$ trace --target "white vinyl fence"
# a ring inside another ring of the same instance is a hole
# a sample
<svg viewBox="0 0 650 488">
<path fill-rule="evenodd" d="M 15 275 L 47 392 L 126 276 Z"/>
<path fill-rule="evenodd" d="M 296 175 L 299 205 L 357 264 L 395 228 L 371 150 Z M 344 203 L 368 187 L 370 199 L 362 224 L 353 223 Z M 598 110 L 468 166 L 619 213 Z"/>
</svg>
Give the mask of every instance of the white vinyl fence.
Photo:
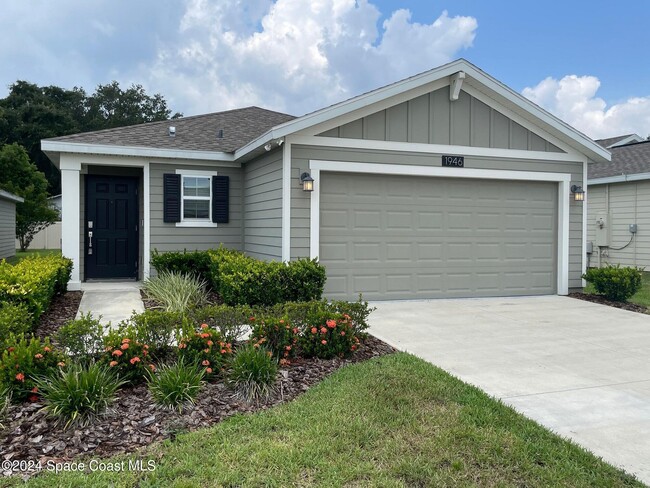
<svg viewBox="0 0 650 488">
<path fill-rule="evenodd" d="M 61 249 L 61 237 L 62 233 L 61 222 L 55 222 L 55 223 L 42 230 L 35 235 L 28 249 Z M 16 249 L 20 248 L 18 239 L 16 239 Z"/>
</svg>

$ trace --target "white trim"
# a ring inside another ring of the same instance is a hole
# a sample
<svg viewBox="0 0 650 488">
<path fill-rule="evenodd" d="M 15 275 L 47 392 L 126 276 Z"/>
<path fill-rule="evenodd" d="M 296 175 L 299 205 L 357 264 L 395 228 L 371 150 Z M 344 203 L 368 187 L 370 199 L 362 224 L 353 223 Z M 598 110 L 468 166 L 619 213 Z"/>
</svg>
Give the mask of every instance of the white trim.
<svg viewBox="0 0 650 488">
<path fill-rule="evenodd" d="M 4 190 L 0 190 L 0 199 L 2 199 L 10 201 L 16 203 L 22 203 L 24 202 L 24 198 Z M 48 197 L 48 199 L 52 198 L 54 197 Z"/>
<path fill-rule="evenodd" d="M 468 84 L 485 87 L 487 94 L 501 107 L 503 103 L 499 102 L 498 97 L 515 108 L 529 113 L 542 124 L 540 128 L 545 134 L 556 135 L 556 140 L 563 139 L 569 145 L 579 152 L 583 152 L 595 162 L 611 161 L 611 153 L 586 136 L 524 97 L 482 71 L 464 59 L 460 59 L 434 69 L 325 108 L 277 126 L 235 152 L 235 160 L 256 149 L 270 140 L 308 129 L 333 120 L 344 116 L 372 105 L 389 100 L 392 104 L 398 96 L 410 92 L 411 96 L 417 88 L 445 79 L 445 84 L 449 84 L 449 77 L 459 71 L 465 72 L 466 76 L 464 86 L 466 90 Z"/>
<path fill-rule="evenodd" d="M 215 161 L 232 162 L 235 160 L 234 154 L 221 152 L 209 151 L 188 150 L 153 148 L 130 146 L 106 145 L 100 144 L 78 143 L 55 141 L 45 139 L 41 141 L 41 147 L 42 151 L 54 151 L 62 153 L 93 154 L 119 156 L 128 156 L 158 158 L 171 159 L 183 159 Z"/>
<path fill-rule="evenodd" d="M 143 229 L 144 233 L 143 240 L 143 280 L 150 278 L 150 261 L 151 257 L 150 242 L 151 241 L 150 234 L 151 219 L 150 212 L 150 166 L 149 162 L 145 162 L 143 169 L 143 198 L 144 202 L 143 217 L 144 222 Z"/>
<path fill-rule="evenodd" d="M 606 147 L 609 149 L 624 145 L 635 142 L 642 142 L 646 140 L 642 138 L 642 137 L 636 134 L 632 134 Z"/>
<path fill-rule="evenodd" d="M 646 180 L 650 179 L 650 171 L 645 173 L 629 174 L 625 174 L 607 177 L 597 178 L 588 180 L 588 185 L 596 185 L 634 181 Z"/>
<path fill-rule="evenodd" d="M 282 157 L 282 224 L 281 233 L 281 258 L 283 262 L 288 262 L 291 258 L 291 194 L 292 190 L 291 185 L 291 169 L 292 165 L 291 150 L 292 138 L 291 141 L 287 138 L 282 146 L 283 150 Z"/>
<path fill-rule="evenodd" d="M 569 174 L 538 172 L 510 171 L 464 168 L 428 167 L 409 165 L 402 165 L 315 160 L 310 160 L 309 167 L 315 180 L 314 189 L 311 195 L 310 224 L 310 256 L 313 260 L 318 257 L 320 241 L 320 181 L 323 171 L 396 175 L 409 175 L 425 177 L 442 177 L 503 180 L 526 181 L 546 181 L 558 183 L 558 249 L 557 272 L 557 295 L 568 295 L 569 267 L 569 226 L 570 204 L 569 199 L 571 178 Z"/>
<path fill-rule="evenodd" d="M 463 85 L 463 82 L 466 76 L 463 71 L 459 71 L 450 77 L 450 92 L 449 97 L 450 101 L 457 101 L 459 98 L 460 92 Z"/>
<path fill-rule="evenodd" d="M 212 177 L 219 174 L 215 171 L 196 170 L 186 169 L 176 169 L 174 174 L 181 175 L 181 207 L 180 211 L 181 215 L 181 221 L 175 223 L 175 227 L 200 228 L 214 228 L 219 227 L 217 223 L 212 222 Z M 185 197 L 183 193 L 183 177 L 208 178 L 210 194 L 208 197 Z M 208 210 L 209 210 L 207 219 L 186 219 L 184 216 L 184 207 L 186 199 L 208 201 Z"/>
<path fill-rule="evenodd" d="M 561 153 L 494 148 L 490 148 L 433 144 L 383 141 L 327 137 L 319 136 L 292 136 L 292 144 L 298 144 L 327 147 L 380 150 L 385 151 L 395 151 L 415 153 L 442 154 L 449 154 L 498 159 L 504 158 L 541 161 L 548 162 L 582 162 L 585 156 Z"/>
<path fill-rule="evenodd" d="M 80 175 L 81 165 L 77 163 L 71 163 L 67 161 L 61 161 L 61 170 L 62 206 L 61 212 L 62 228 L 62 237 L 61 241 L 62 249 L 62 255 L 73 260 L 73 267 L 71 277 L 68 285 L 68 289 L 73 290 L 81 290 L 80 272 L 81 254 L 81 249 L 83 246 L 85 254 L 85 246 L 79 243 L 85 241 L 85 235 L 80 235 L 81 231 L 80 208 L 81 186 Z"/>
<path fill-rule="evenodd" d="M 584 275 L 587 269 L 587 227 L 588 223 L 587 220 L 588 200 L 589 196 L 587 174 L 588 176 L 588 161 L 586 158 L 583 163 L 582 182 L 583 182 L 584 200 L 581 204 L 582 206 L 582 248 L 581 271 L 581 276 Z M 582 288 L 586 286 L 586 280 L 581 279 Z"/>
</svg>

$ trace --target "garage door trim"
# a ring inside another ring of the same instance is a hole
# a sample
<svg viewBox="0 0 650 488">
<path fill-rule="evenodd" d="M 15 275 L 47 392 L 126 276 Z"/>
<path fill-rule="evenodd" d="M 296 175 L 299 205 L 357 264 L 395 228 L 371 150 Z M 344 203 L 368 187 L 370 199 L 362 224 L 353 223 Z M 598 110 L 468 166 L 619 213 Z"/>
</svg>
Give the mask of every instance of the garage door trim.
<svg viewBox="0 0 650 488">
<path fill-rule="evenodd" d="M 422 166 L 315 160 L 310 160 L 309 165 L 311 174 L 314 179 L 314 189 L 311 193 L 310 228 L 310 255 L 312 259 L 318 258 L 320 246 L 320 174 L 324 171 L 409 176 L 507 180 L 516 181 L 539 181 L 554 182 L 558 184 L 558 208 L 557 291 L 558 295 L 568 295 L 569 267 L 569 215 L 570 175 L 559 173 L 480 169 L 470 168 L 450 168 Z"/>
</svg>

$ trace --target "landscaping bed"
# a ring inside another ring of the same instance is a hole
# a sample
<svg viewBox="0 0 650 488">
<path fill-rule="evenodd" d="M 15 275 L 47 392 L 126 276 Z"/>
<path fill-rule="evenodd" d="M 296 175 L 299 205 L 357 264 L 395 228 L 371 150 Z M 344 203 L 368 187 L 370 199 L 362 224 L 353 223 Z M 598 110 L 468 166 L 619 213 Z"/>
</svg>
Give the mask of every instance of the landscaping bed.
<svg viewBox="0 0 650 488">
<path fill-rule="evenodd" d="M 634 303 L 608 300 L 605 296 L 590 293 L 574 292 L 567 295 L 570 297 L 591 302 L 605 305 L 622 309 L 639 313 L 648 314 L 649 312 L 648 307 Z"/>
<path fill-rule="evenodd" d="M 69 291 L 59 295 L 55 296 L 47 311 L 40 317 L 38 326 L 34 332 L 36 336 L 43 338 L 47 336 L 52 336 L 61 326 L 70 321 L 75 319 L 83 293 L 82 291 Z"/>
<path fill-rule="evenodd" d="M 44 465 L 49 459 L 58 462 L 73 460 L 87 455 L 104 456 L 132 451 L 155 441 L 172 437 L 178 433 L 212 425 L 234 414 L 255 412 L 291 400 L 341 367 L 394 352 L 393 348 L 372 336 L 368 336 L 357 351 L 348 359 L 295 359 L 279 371 L 279 393 L 257 405 L 244 403 L 221 381 L 207 383 L 200 393 L 195 405 L 188 408 L 181 414 L 158 406 L 153 402 L 146 385 L 140 385 L 120 391 L 111 411 L 104 417 L 86 428 L 64 429 L 58 425 L 41 410 L 42 405 L 38 403 L 14 405 L 9 408 L 6 429 L 0 432 L 0 452 L 3 460 L 22 460 L 41 461 Z"/>
</svg>

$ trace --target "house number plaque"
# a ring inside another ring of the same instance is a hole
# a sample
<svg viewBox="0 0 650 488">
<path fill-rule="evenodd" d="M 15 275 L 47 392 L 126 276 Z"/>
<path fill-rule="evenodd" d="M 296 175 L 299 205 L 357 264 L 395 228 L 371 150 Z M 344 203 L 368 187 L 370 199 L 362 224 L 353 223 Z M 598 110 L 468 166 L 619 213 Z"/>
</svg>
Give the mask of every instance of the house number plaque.
<svg viewBox="0 0 650 488">
<path fill-rule="evenodd" d="M 460 156 L 442 155 L 442 167 L 457 167 L 461 168 L 464 167 L 464 156 Z"/>
</svg>

